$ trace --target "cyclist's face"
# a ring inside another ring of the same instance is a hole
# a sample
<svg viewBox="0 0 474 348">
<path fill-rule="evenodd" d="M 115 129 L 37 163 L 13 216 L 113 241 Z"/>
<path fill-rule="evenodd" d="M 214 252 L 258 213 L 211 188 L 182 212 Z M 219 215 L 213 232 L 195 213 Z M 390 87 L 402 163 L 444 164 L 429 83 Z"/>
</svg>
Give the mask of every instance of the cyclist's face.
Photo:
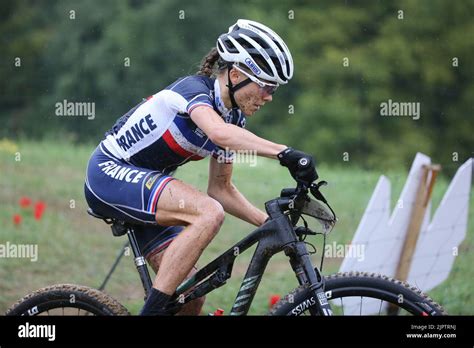
<svg viewBox="0 0 474 348">
<path fill-rule="evenodd" d="M 257 111 L 266 103 L 272 101 L 272 96 L 273 95 L 269 94 L 258 85 L 254 81 L 241 88 L 235 92 L 235 99 L 241 110 L 246 116 L 251 116 Z M 245 80 L 247 77 L 239 72 L 239 77 L 238 82 Z"/>
</svg>

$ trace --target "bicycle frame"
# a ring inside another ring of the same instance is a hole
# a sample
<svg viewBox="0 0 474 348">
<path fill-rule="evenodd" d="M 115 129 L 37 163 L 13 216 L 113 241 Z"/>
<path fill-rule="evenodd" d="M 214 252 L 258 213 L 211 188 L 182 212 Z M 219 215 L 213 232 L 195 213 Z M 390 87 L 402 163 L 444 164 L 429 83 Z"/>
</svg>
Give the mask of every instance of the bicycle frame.
<svg viewBox="0 0 474 348">
<path fill-rule="evenodd" d="M 314 306 L 310 309 L 312 315 L 332 316 L 331 309 L 324 292 L 324 280 L 318 269 L 313 267 L 305 243 L 298 238 L 288 216 L 283 213 L 291 202 L 288 198 L 281 197 L 268 201 L 265 205 L 269 220 L 250 234 L 200 270 L 194 275 L 185 281 L 178 287 L 169 308 L 178 308 L 188 302 L 203 296 L 226 283 L 231 276 L 234 261 L 241 253 L 258 243 L 229 315 L 247 315 L 267 265 L 272 256 L 282 251 L 289 257 L 291 266 L 297 278 L 300 285 L 306 284 L 315 297 L 318 305 Z M 146 294 L 152 286 L 148 271 L 144 265 L 138 247 L 132 242 L 132 247 L 136 259 L 141 261 L 136 263 Z M 129 237 L 133 237 L 133 233 L 128 233 Z"/>
</svg>

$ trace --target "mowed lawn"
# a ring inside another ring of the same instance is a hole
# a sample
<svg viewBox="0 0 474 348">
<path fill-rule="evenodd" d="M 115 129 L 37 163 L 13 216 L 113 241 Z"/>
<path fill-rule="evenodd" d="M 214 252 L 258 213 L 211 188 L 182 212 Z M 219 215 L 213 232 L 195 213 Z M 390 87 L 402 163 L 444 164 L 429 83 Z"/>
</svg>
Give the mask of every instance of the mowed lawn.
<svg viewBox="0 0 474 348">
<path fill-rule="evenodd" d="M 98 288 L 127 238 L 113 237 L 108 225 L 87 215 L 83 189 L 84 174 L 88 158 L 96 145 L 74 145 L 64 142 L 10 142 L 3 140 L 0 144 L 0 243 L 38 244 L 38 259 L 35 263 L 23 258 L 0 258 L 0 313 L 4 312 L 16 300 L 35 289 L 57 283 L 76 283 Z M 341 162 L 340 167 L 331 167 L 321 164 L 318 168 L 321 177 L 331 184 L 323 190 L 338 215 L 339 222 L 328 238 L 328 243 L 349 243 L 381 173 L 358 169 L 357 164 L 349 162 Z M 474 297 L 472 290 L 474 283 L 474 255 L 473 206 L 471 198 L 469 214 L 470 218 L 467 236 L 461 246 L 449 279 L 428 294 L 444 306 L 450 314 L 474 314 Z M 277 196 L 282 188 L 295 186 L 287 171 L 275 161 L 259 158 L 257 165 L 235 164 L 234 181 L 237 187 L 257 206 L 263 209 L 264 202 Z M 250 314 L 265 314 L 268 310 L 269 297 L 274 294 L 283 295 L 296 287 L 297 283 L 285 256 L 280 253 L 271 260 L 254 301 Z M 143 291 L 131 256 L 124 256 L 105 290 L 122 303 L 135 315 L 143 304 Z M 234 300 L 254 249 L 254 247 L 241 255 L 235 263 L 232 277 L 225 286 L 208 295 L 203 313 L 211 312 L 221 307 L 228 313 Z M 228 215 L 221 231 L 204 253 L 199 261 L 199 266 L 207 263 L 252 231 L 255 227 Z M 205 192 L 207 184 L 208 160 L 188 164 L 177 171 L 177 177 Z M 401 166 L 399 170 L 386 173 L 392 183 L 392 203 L 397 200 L 406 178 L 407 170 Z M 45 201 L 46 207 L 41 220 L 34 220 L 32 207 L 19 207 L 20 197 L 29 197 L 33 204 L 38 201 Z M 433 207 L 436 208 L 446 189 L 450 179 L 441 176 L 436 185 L 433 198 Z M 337 273 L 342 258 L 326 258 L 323 274 Z M 309 237 L 308 241 L 316 245 L 318 252 L 312 259 L 318 265 L 322 250 L 322 237 Z M 23 218 L 18 225 L 14 224 L 13 217 L 17 213 Z"/>
</svg>

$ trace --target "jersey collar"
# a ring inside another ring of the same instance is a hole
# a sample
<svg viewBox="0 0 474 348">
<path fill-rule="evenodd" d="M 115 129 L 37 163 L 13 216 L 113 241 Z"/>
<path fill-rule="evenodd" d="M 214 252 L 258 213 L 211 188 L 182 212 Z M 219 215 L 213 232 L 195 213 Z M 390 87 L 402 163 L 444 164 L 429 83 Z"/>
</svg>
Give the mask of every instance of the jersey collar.
<svg viewBox="0 0 474 348">
<path fill-rule="evenodd" d="M 221 92 L 218 80 L 216 77 L 214 84 L 214 92 L 215 96 L 214 98 L 215 104 L 217 108 L 221 115 L 226 115 L 230 110 L 225 107 L 221 94 Z"/>
</svg>

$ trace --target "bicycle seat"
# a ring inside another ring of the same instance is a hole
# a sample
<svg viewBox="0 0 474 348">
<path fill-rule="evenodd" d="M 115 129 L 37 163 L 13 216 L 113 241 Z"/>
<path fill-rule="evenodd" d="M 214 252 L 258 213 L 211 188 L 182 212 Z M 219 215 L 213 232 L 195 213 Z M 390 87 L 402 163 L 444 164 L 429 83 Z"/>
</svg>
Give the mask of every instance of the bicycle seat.
<svg viewBox="0 0 474 348">
<path fill-rule="evenodd" d="M 90 208 L 88 208 L 87 211 L 88 214 L 96 218 L 103 219 L 101 220 L 107 219 L 108 219 L 108 218 L 98 213 L 97 213 Z"/>
<path fill-rule="evenodd" d="M 101 219 L 108 224 L 111 225 L 112 232 L 114 236 L 121 236 L 127 233 L 127 232 L 132 226 L 133 225 L 122 220 L 117 219 L 104 216 L 94 211 L 90 208 L 88 208 L 87 211 L 88 214 L 96 218 Z"/>
</svg>

